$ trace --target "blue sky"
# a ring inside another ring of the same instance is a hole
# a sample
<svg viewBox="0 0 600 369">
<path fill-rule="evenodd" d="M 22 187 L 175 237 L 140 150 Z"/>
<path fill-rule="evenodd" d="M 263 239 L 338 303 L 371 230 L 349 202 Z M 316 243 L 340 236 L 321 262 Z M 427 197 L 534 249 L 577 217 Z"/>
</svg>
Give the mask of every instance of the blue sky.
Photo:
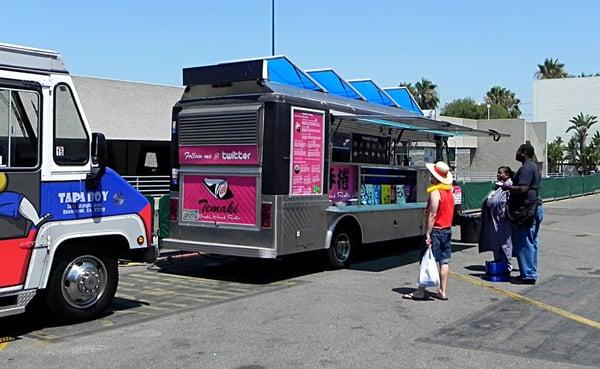
<svg viewBox="0 0 600 369">
<path fill-rule="evenodd" d="M 371 77 L 381 86 L 392 86 L 404 81 L 415 82 L 424 76 L 438 85 L 442 104 L 457 98 L 471 97 L 480 102 L 488 89 L 497 84 L 513 90 L 523 102 L 524 119 L 530 118 L 533 74 L 546 57 L 558 58 L 571 74 L 600 72 L 600 31 L 597 25 L 600 2 L 576 0 L 568 1 L 507 0 L 503 1 L 436 1 L 276 0 L 276 54 L 284 54 L 302 68 L 334 67 L 345 79 Z M 36 1 L 20 0 L 2 3 L 0 42 L 58 50 L 63 54 L 68 67 L 73 74 L 173 85 L 181 85 L 181 68 L 271 54 L 271 0 L 171 1 Z"/>
</svg>

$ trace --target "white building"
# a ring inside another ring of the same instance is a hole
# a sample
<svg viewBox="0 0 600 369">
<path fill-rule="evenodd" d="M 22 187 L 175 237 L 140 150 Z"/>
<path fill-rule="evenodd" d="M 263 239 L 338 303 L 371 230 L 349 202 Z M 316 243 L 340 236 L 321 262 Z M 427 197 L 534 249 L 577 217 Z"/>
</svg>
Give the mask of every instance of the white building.
<svg viewBox="0 0 600 369">
<path fill-rule="evenodd" d="M 579 77 L 573 78 L 535 80 L 533 83 L 533 121 L 547 121 L 547 136 L 549 141 L 553 141 L 558 136 L 562 137 L 564 141 L 568 141 L 571 136 L 571 131 L 568 135 L 565 131 L 570 125 L 569 120 L 580 113 L 594 115 L 600 117 L 600 77 Z M 592 127 L 591 136 L 595 131 L 600 130 L 600 122 Z"/>
<path fill-rule="evenodd" d="M 496 142 L 489 137 L 477 137 L 459 136 L 448 139 L 448 146 L 451 150 L 450 162 L 455 166 L 458 178 L 469 180 L 480 180 L 494 178 L 498 167 L 508 165 L 515 171 L 521 164 L 515 160 L 516 151 L 521 144 L 528 142 L 534 147 L 535 153 L 534 159 L 537 163 L 543 175 L 547 173 L 546 145 L 546 122 L 526 122 L 522 119 L 507 119 L 475 120 L 443 116 L 439 119 L 456 124 L 482 130 L 494 130 L 511 135 Z"/>
<path fill-rule="evenodd" d="M 170 86 L 78 76 L 73 76 L 73 81 L 92 131 L 104 133 L 107 139 L 109 152 L 109 166 L 125 176 L 170 175 L 170 148 L 172 112 L 173 105 L 182 97 L 184 87 Z"/>
</svg>

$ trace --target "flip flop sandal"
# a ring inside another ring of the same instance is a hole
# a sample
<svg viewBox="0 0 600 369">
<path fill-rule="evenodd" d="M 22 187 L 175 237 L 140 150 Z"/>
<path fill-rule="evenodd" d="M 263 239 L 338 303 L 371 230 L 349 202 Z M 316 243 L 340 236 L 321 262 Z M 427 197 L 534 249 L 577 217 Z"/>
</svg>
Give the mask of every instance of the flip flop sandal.
<svg viewBox="0 0 600 369">
<path fill-rule="evenodd" d="M 426 295 L 420 296 L 413 293 L 410 293 L 402 295 L 402 298 L 406 299 L 417 300 L 425 300 L 427 299 Z"/>
<path fill-rule="evenodd" d="M 449 297 L 441 295 L 439 292 L 434 296 L 438 299 L 443 301 L 447 301 Z"/>
</svg>

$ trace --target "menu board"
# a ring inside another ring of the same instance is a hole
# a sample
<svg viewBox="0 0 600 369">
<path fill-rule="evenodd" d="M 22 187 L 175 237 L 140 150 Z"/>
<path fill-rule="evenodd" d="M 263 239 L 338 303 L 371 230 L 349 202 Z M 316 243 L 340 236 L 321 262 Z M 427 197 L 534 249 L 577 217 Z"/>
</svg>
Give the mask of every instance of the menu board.
<svg viewBox="0 0 600 369">
<path fill-rule="evenodd" d="M 323 188 L 324 152 L 325 145 L 324 141 L 325 135 L 325 113 L 322 111 L 292 107 L 291 114 L 291 145 L 290 162 L 290 196 L 323 195 Z"/>
<path fill-rule="evenodd" d="M 382 137 L 359 134 L 353 134 L 352 139 L 352 162 L 379 164 L 389 164 L 389 151 L 390 139 L 387 137 Z"/>
</svg>

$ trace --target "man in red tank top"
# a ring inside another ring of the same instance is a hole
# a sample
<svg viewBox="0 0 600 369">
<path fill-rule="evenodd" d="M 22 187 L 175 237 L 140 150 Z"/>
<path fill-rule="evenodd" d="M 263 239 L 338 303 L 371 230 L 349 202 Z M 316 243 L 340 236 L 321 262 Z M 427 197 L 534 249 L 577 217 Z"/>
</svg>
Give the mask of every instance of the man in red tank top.
<svg viewBox="0 0 600 369">
<path fill-rule="evenodd" d="M 427 163 L 426 166 L 430 172 L 431 176 L 431 185 L 427 190 L 429 197 L 426 213 L 427 219 L 425 239 L 426 245 L 431 248 L 434 256 L 439 266 L 440 282 L 440 286 L 436 297 L 441 300 L 447 300 L 447 285 L 449 273 L 449 264 L 451 257 L 451 230 L 454 211 L 454 200 L 452 190 L 453 177 L 447 164 L 441 161 L 436 163 Z M 419 286 L 415 292 L 403 296 L 404 298 L 415 299 L 426 299 L 426 292 L 424 287 Z"/>
</svg>

